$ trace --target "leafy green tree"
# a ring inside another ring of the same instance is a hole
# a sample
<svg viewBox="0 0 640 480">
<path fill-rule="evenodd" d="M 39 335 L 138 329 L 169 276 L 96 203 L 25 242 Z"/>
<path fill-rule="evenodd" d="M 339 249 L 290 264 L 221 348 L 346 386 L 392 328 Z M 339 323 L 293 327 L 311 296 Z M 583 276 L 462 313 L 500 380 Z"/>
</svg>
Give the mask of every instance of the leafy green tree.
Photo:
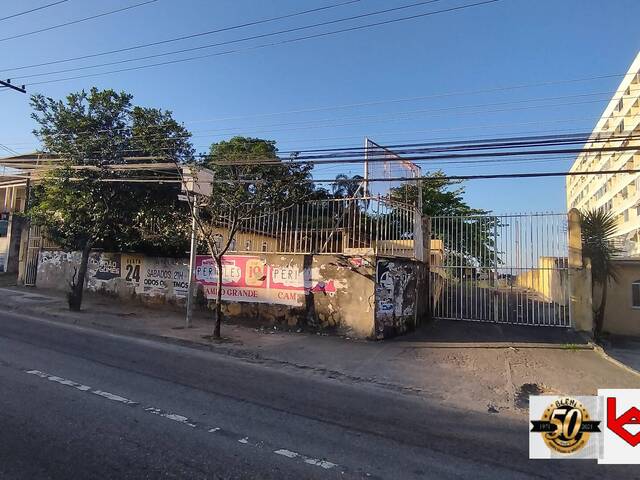
<svg viewBox="0 0 640 480">
<path fill-rule="evenodd" d="M 464 198 L 465 190 L 460 181 L 447 179 L 443 171 L 428 173 L 422 180 L 422 214 L 431 217 L 453 217 L 432 222 L 432 235 L 443 240 L 445 250 L 450 258 L 454 258 L 457 266 L 484 267 L 494 267 L 500 263 L 499 252 L 496 251 L 496 240 L 495 235 L 498 219 L 489 215 L 489 211 L 474 208 L 468 205 Z M 391 196 L 393 200 L 417 205 L 418 187 L 415 183 L 407 183 L 392 190 Z"/>
<path fill-rule="evenodd" d="M 287 208 L 313 196 L 314 192 L 312 184 L 308 181 L 312 167 L 311 164 L 278 158 L 275 141 L 243 137 L 234 137 L 229 140 L 212 144 L 208 155 L 202 165 L 214 173 L 213 193 L 200 207 L 200 215 L 196 217 L 198 232 L 205 244 L 209 254 L 216 264 L 218 278 L 213 337 L 219 339 L 222 319 L 221 301 L 222 293 L 222 265 L 223 257 L 233 243 L 237 232 L 247 227 L 247 222 L 257 214 L 263 214 Z M 225 233 L 221 237 L 219 233 L 222 229 Z"/>
<path fill-rule="evenodd" d="M 175 204 L 179 186 L 157 182 L 167 176 L 167 172 L 140 167 L 137 159 L 144 157 L 143 163 L 152 166 L 167 157 L 187 162 L 193 155 L 189 132 L 172 118 L 170 111 L 132 106 L 132 94 L 92 88 L 89 92 L 83 91 L 69 94 L 64 100 L 55 100 L 38 94 L 31 97 L 32 117 L 39 126 L 34 132 L 42 144 L 44 152 L 57 156 L 59 163 L 34 187 L 28 215 L 34 223 L 42 226 L 47 236 L 67 251 L 81 251 L 80 264 L 70 282 L 71 290 L 68 297 L 70 310 L 80 310 L 89 256 L 93 248 L 128 250 L 153 246 L 154 241 L 144 237 L 145 228 L 153 224 L 153 219 L 181 207 Z M 174 224 L 173 238 L 181 238 L 180 224 Z M 170 249 L 178 250 L 179 240 Z M 166 228 L 162 235 L 170 237 Z M 130 168 L 134 162 L 139 166 Z"/>
<path fill-rule="evenodd" d="M 593 285 L 600 285 L 601 289 L 600 301 L 598 307 L 594 311 L 595 315 L 594 336 L 598 339 L 602 333 L 609 281 L 617 282 L 618 278 L 616 267 L 613 260 L 619 251 L 612 242 L 617 230 L 617 223 L 615 218 L 612 214 L 601 209 L 595 209 L 582 212 L 580 217 L 582 241 L 582 253 L 584 258 L 590 259 Z"/>
</svg>

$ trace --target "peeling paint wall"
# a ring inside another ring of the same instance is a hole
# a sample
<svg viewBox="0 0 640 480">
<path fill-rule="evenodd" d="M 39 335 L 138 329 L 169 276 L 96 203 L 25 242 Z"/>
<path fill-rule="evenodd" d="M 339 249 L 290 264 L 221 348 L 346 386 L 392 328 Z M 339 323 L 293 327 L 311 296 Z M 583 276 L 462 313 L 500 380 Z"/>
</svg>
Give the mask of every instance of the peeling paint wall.
<svg viewBox="0 0 640 480">
<path fill-rule="evenodd" d="M 428 283 L 428 269 L 424 263 L 401 258 L 378 258 L 376 268 L 375 335 L 377 339 L 387 338 L 403 334 L 413 329 L 427 317 L 429 306 Z"/>
<path fill-rule="evenodd" d="M 371 257 L 330 255 L 291 255 L 265 254 L 229 257 L 237 260 L 237 264 L 260 266 L 271 276 L 265 286 L 261 285 L 262 278 L 238 278 L 250 274 L 250 268 L 231 269 L 226 273 L 230 278 L 225 280 L 223 273 L 223 295 L 234 300 L 225 301 L 223 307 L 226 315 L 271 324 L 285 324 L 291 327 L 309 327 L 336 332 L 360 338 L 375 338 L 374 326 L 375 304 L 375 260 Z M 88 268 L 86 286 L 87 290 L 102 292 L 124 298 L 134 298 L 147 302 L 181 303 L 185 300 L 188 284 L 188 260 L 157 258 L 133 254 L 105 253 L 91 253 Z M 80 254 L 46 250 L 41 252 L 36 285 L 41 288 L 66 289 L 80 260 Z M 201 277 L 200 299 L 205 306 L 212 307 L 216 286 Z M 259 294 L 251 295 L 251 286 L 262 289 Z"/>
</svg>

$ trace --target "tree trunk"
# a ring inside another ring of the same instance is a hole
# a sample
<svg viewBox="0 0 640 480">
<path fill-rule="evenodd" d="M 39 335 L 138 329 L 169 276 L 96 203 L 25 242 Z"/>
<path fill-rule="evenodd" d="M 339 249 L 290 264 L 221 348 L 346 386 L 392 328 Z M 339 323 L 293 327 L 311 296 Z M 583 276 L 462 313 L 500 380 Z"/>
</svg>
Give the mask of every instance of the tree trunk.
<svg viewBox="0 0 640 480">
<path fill-rule="evenodd" d="M 213 334 L 213 338 L 219 339 L 221 335 L 221 329 L 222 311 L 221 307 L 222 291 L 222 281 L 223 277 L 222 264 L 222 256 L 217 256 L 215 258 L 218 271 L 217 293 L 215 311 L 215 324 Z"/>
<path fill-rule="evenodd" d="M 606 278 L 602 285 L 601 299 L 599 307 L 596 312 L 595 318 L 594 333 L 595 340 L 599 339 L 602 333 L 604 320 L 604 316 L 606 305 L 608 289 L 608 278 Z"/>
<path fill-rule="evenodd" d="M 68 296 L 68 301 L 69 309 L 73 311 L 80 311 L 82 301 L 85 279 L 88 266 L 88 262 L 91 249 L 91 242 L 87 241 L 83 249 L 80 264 L 77 273 L 77 278 L 74 279 L 71 285 L 71 291 Z"/>
</svg>

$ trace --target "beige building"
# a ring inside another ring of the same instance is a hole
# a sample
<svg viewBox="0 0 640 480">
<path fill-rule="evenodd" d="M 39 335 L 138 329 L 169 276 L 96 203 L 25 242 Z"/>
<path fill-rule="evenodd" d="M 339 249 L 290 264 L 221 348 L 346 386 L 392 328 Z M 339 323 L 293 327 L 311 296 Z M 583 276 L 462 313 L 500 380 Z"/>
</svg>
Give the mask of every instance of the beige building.
<svg viewBox="0 0 640 480">
<path fill-rule="evenodd" d="M 640 54 L 639 52 L 593 131 L 589 143 L 585 144 L 585 149 L 612 148 L 625 148 L 625 151 L 582 152 L 577 157 L 570 171 L 603 171 L 640 169 Z M 640 256 L 640 173 L 632 174 L 612 174 L 567 176 L 567 209 L 576 208 L 581 211 L 597 208 L 611 212 L 618 220 L 618 245 L 626 255 Z"/>
<path fill-rule="evenodd" d="M 22 227 L 25 222 L 18 214 L 24 211 L 26 204 L 26 181 L 18 178 L 13 178 L 8 176 L 4 176 L 0 178 L 0 272 L 17 272 L 18 268 L 20 244 L 22 231 Z"/>
<path fill-rule="evenodd" d="M 617 282 L 609 281 L 603 328 L 604 331 L 613 334 L 635 336 L 640 337 L 640 258 L 621 258 L 615 260 L 617 278 Z M 596 307 L 601 297 L 601 290 L 598 286 L 594 295 L 594 307 Z"/>
</svg>

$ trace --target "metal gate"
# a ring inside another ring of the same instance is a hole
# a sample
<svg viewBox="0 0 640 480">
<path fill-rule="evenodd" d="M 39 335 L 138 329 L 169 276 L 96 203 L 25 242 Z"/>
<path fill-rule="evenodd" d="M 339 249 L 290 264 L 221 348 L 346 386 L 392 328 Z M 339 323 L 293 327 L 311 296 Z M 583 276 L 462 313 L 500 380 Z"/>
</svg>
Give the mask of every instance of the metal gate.
<svg viewBox="0 0 640 480">
<path fill-rule="evenodd" d="M 42 242 L 41 227 L 33 225 L 30 228 L 27 242 L 26 261 L 25 265 L 24 282 L 25 286 L 36 286 L 37 271 L 39 256 L 42 246 Z"/>
<path fill-rule="evenodd" d="M 568 256 L 568 229 L 567 214 L 535 214 L 492 216 L 440 216 L 431 218 L 431 279 L 430 283 L 433 317 L 441 319 L 464 320 L 544 326 L 570 327 Z"/>
</svg>

